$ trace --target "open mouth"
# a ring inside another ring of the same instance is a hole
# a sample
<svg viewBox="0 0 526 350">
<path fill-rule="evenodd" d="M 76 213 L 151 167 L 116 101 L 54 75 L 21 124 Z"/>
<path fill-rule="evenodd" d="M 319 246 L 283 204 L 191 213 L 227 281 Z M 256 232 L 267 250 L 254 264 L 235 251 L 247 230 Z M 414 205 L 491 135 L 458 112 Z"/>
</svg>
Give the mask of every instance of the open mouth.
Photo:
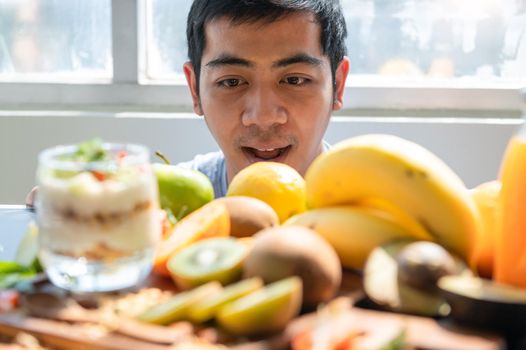
<svg viewBox="0 0 526 350">
<path fill-rule="evenodd" d="M 288 146 L 280 148 L 262 148 L 242 147 L 243 152 L 248 156 L 251 161 L 279 161 L 285 158 L 292 146 L 288 144 Z"/>
</svg>

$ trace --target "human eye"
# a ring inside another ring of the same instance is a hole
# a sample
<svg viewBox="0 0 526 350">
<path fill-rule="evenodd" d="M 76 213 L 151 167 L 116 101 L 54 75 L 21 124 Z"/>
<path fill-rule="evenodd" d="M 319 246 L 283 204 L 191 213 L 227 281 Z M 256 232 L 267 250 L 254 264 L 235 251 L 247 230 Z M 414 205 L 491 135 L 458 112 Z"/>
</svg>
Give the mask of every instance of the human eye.
<svg viewBox="0 0 526 350">
<path fill-rule="evenodd" d="M 304 85 L 310 82 L 310 79 L 304 77 L 296 76 L 288 76 L 290 77 L 286 77 L 281 81 L 284 83 L 289 85 L 298 86 Z"/>
<path fill-rule="evenodd" d="M 228 79 L 224 79 L 217 82 L 217 85 L 220 87 L 230 88 L 234 88 L 239 86 L 243 84 L 243 80 L 238 78 L 226 78 Z"/>
</svg>

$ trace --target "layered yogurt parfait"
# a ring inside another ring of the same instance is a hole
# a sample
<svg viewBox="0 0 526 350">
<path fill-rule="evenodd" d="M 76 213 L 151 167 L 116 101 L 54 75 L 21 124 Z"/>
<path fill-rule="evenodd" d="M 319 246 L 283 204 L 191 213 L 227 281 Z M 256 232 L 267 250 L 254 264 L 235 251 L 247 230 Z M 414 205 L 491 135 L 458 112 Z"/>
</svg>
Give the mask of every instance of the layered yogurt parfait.
<svg viewBox="0 0 526 350">
<path fill-rule="evenodd" d="M 59 287 L 78 292 L 95 292 L 116 290 L 138 285 L 148 274 L 152 265 L 154 249 L 161 236 L 157 182 L 149 163 L 149 153 L 145 147 L 137 145 L 111 144 L 95 140 L 78 145 L 60 146 L 43 151 L 40 155 L 37 177 L 39 187 L 36 203 L 37 222 L 39 229 L 39 258 L 51 281 Z"/>
</svg>

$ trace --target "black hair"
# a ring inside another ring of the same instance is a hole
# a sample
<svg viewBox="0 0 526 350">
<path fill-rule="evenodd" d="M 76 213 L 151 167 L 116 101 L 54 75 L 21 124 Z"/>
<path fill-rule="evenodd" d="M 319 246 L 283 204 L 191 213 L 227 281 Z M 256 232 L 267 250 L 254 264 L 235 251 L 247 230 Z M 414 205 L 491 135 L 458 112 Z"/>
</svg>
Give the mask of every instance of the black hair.
<svg viewBox="0 0 526 350">
<path fill-rule="evenodd" d="M 194 0 L 188 15 L 187 24 L 187 32 L 188 54 L 190 61 L 193 65 L 196 77 L 197 90 L 199 94 L 199 82 L 201 61 L 206 42 L 205 33 L 205 25 L 215 19 L 220 18 L 229 18 L 233 24 L 254 23 L 258 22 L 269 23 L 279 20 L 293 13 L 302 12 L 308 12 L 313 14 L 321 29 L 321 36 L 320 41 L 323 53 L 329 57 L 333 83 L 334 84 L 336 69 L 346 54 L 345 40 L 347 33 L 345 21 L 339 0 Z"/>
</svg>

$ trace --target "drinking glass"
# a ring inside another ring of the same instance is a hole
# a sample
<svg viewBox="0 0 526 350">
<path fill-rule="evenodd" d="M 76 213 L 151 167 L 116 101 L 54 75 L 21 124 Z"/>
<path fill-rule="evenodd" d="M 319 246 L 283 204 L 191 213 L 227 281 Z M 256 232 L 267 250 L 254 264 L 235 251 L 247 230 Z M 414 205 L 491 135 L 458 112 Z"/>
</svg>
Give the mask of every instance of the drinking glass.
<svg viewBox="0 0 526 350">
<path fill-rule="evenodd" d="M 161 236 L 161 224 L 158 213 L 159 205 L 157 181 L 150 166 L 148 149 L 139 145 L 102 143 L 99 149 L 84 150 L 81 145 L 58 146 L 42 151 L 39 156 L 37 173 L 38 193 L 36 199 L 36 219 L 39 230 L 39 259 L 52 283 L 62 288 L 76 292 L 103 292 L 132 287 L 140 283 L 151 271 L 154 249 Z"/>
</svg>

